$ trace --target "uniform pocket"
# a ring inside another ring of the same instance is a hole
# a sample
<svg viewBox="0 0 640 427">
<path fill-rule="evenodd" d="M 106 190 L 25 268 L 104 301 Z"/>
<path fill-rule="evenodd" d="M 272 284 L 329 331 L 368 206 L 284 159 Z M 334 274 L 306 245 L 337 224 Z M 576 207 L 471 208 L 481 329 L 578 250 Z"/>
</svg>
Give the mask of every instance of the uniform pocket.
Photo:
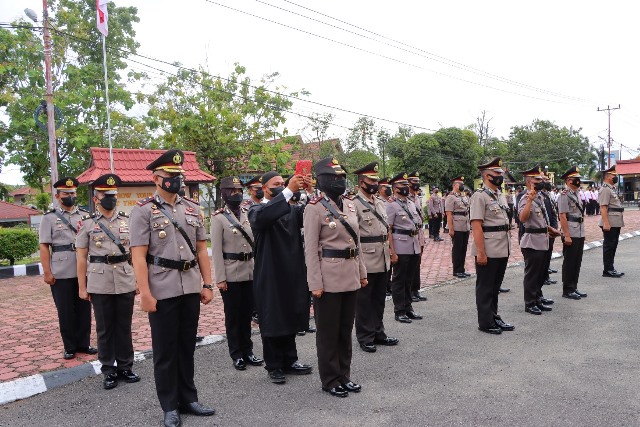
<svg viewBox="0 0 640 427">
<path fill-rule="evenodd" d="M 374 247 L 365 247 L 361 249 L 363 253 L 374 253 L 376 252 L 376 248 Z"/>
<path fill-rule="evenodd" d="M 95 263 L 93 265 L 92 263 L 90 267 L 87 271 L 91 274 L 104 274 L 105 263 Z"/>
<path fill-rule="evenodd" d="M 68 255 L 65 250 L 64 252 L 56 252 L 52 254 L 52 261 L 57 262 L 64 261 L 68 259 Z"/>
</svg>

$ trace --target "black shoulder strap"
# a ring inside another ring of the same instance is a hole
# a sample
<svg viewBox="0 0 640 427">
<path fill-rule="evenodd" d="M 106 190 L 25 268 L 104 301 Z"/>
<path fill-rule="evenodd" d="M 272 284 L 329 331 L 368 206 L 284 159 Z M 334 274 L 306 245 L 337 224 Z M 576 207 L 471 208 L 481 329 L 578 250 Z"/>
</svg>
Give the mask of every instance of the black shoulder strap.
<svg viewBox="0 0 640 427">
<path fill-rule="evenodd" d="M 359 242 L 358 237 L 356 233 L 351 226 L 330 204 L 327 200 L 323 197 L 320 201 L 325 208 L 331 213 L 334 218 L 339 220 L 349 233 L 352 237 L 357 246 Z"/>
<path fill-rule="evenodd" d="M 415 221 L 415 219 L 413 215 L 411 214 L 406 206 L 406 203 L 397 199 L 396 202 L 398 202 L 398 203 L 411 219 L 416 229 L 420 229 L 421 227 L 421 225 Z"/>
<path fill-rule="evenodd" d="M 254 243 L 250 236 L 248 234 L 244 229 L 241 224 L 238 223 L 233 216 L 224 210 L 221 212 L 225 217 L 231 224 L 231 225 L 237 229 L 238 229 L 245 239 L 250 245 L 253 251 L 254 249 Z"/>
<path fill-rule="evenodd" d="M 161 212 L 169 219 L 174 226 L 180 233 L 186 242 L 194 256 L 197 256 L 197 251 L 186 232 L 177 222 L 174 217 L 169 214 L 166 210 L 160 203 L 156 203 L 156 205 Z"/>
<path fill-rule="evenodd" d="M 53 211 L 58 218 L 69 228 L 70 228 L 76 235 L 78 231 L 73 225 L 56 209 Z"/>
<path fill-rule="evenodd" d="M 383 225 L 387 230 L 389 227 L 387 223 L 380 214 L 376 211 L 375 206 L 370 205 L 366 200 L 359 195 L 356 195 L 357 199 L 376 216 L 376 217 Z"/>
<path fill-rule="evenodd" d="M 578 197 L 573 198 L 571 193 L 567 192 L 566 194 L 568 198 L 574 202 L 580 211 L 582 215 L 583 217 L 584 215 L 585 207 Z"/>
<path fill-rule="evenodd" d="M 126 250 L 122 244 L 119 238 L 114 235 L 105 225 L 98 220 L 93 220 L 111 240 L 116 244 L 123 255 L 126 255 Z"/>
</svg>

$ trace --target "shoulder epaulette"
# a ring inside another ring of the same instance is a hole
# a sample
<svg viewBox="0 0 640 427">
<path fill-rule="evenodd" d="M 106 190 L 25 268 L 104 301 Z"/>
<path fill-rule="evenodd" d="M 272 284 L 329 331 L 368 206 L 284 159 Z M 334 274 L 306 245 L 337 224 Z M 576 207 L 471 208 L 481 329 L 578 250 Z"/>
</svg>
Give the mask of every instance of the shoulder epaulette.
<svg viewBox="0 0 640 427">
<path fill-rule="evenodd" d="M 198 201 L 191 199 L 187 197 L 183 197 L 183 199 L 188 201 L 197 205 L 200 205 Z"/>
<path fill-rule="evenodd" d="M 44 215 L 50 214 L 55 212 L 55 208 L 53 209 L 52 209 L 46 212 Z"/>
<path fill-rule="evenodd" d="M 121 211 L 119 211 L 118 214 L 120 216 L 127 218 L 129 217 L 125 212 Z"/>
<path fill-rule="evenodd" d="M 136 204 L 140 206 L 143 206 L 153 201 L 154 199 L 154 197 L 153 196 L 149 196 L 149 197 L 139 200 Z"/>
<path fill-rule="evenodd" d="M 565 189 L 563 190 L 562 190 L 561 194 L 564 195 L 568 194 L 567 193 L 567 190 Z"/>
<path fill-rule="evenodd" d="M 484 190 L 483 188 L 479 188 L 475 190 L 476 194 L 478 192 L 483 192 Z"/>
<path fill-rule="evenodd" d="M 89 211 L 80 207 L 78 207 L 78 209 L 79 211 L 89 213 Z"/>
<path fill-rule="evenodd" d="M 85 215 L 80 219 L 85 220 L 92 218 L 95 218 L 95 213 L 91 214 L 89 214 Z"/>
<path fill-rule="evenodd" d="M 215 211 L 214 212 L 212 215 L 213 216 L 215 216 L 223 212 L 223 210 L 225 209 L 221 208 Z"/>
<path fill-rule="evenodd" d="M 314 205 L 318 203 L 322 198 L 322 196 L 317 196 L 312 199 L 308 201 L 308 204 L 312 204 Z"/>
<path fill-rule="evenodd" d="M 348 194 L 344 195 L 344 198 L 350 200 L 355 200 L 355 194 Z"/>
</svg>

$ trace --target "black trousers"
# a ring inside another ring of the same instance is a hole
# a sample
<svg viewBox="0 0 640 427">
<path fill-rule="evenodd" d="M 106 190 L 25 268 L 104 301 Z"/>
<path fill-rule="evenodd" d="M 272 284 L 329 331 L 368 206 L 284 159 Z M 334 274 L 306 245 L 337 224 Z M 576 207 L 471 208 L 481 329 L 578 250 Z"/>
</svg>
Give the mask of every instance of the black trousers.
<svg viewBox="0 0 640 427">
<path fill-rule="evenodd" d="M 478 316 L 478 323 L 480 328 L 489 328 L 496 327 L 495 323 L 495 319 L 500 318 L 498 314 L 498 300 L 499 290 L 503 281 L 508 261 L 508 257 L 502 258 L 488 258 L 487 264 L 483 266 L 479 265 L 476 258 L 476 301 Z"/>
<path fill-rule="evenodd" d="M 393 269 L 392 284 L 392 297 L 394 304 L 394 311 L 396 315 L 401 315 L 413 310 L 411 303 L 411 287 L 413 276 L 418 265 L 420 254 L 407 255 L 403 254 L 398 254 L 398 260 Z"/>
<path fill-rule="evenodd" d="M 430 217 L 428 221 L 429 227 L 429 235 L 435 237 L 439 237 L 440 232 L 440 228 L 442 221 L 442 214 L 438 213 L 440 214 L 436 214 L 435 218 L 431 217 Z"/>
<path fill-rule="evenodd" d="M 384 327 L 383 321 L 386 293 L 386 288 L 388 281 L 388 272 L 380 272 L 367 274 L 368 285 L 358 291 L 356 307 L 355 325 L 357 341 L 361 344 L 371 343 L 375 340 L 383 340 L 387 338 Z"/>
<path fill-rule="evenodd" d="M 78 278 L 69 278 L 67 279 L 56 279 L 54 285 L 50 286 L 52 295 L 57 309 L 60 331 L 65 351 L 72 352 L 88 347 L 90 343 L 91 321 L 91 302 L 79 298 Z"/>
<path fill-rule="evenodd" d="M 563 293 L 567 294 L 577 290 L 577 286 L 582 262 L 585 237 L 581 238 L 572 237 L 572 244 L 569 246 L 563 245 L 563 262 L 562 271 Z"/>
<path fill-rule="evenodd" d="M 317 330 L 316 335 L 316 342 L 318 361 L 318 370 L 323 388 L 331 388 L 350 381 L 350 370 L 352 355 L 352 334 L 356 309 L 357 294 L 359 291 L 333 293 L 325 292 L 321 298 L 314 298 L 314 310 Z"/>
<path fill-rule="evenodd" d="M 452 241 L 452 253 L 453 273 L 465 273 L 465 263 L 469 237 L 470 232 L 454 231 L 454 235 Z"/>
<path fill-rule="evenodd" d="M 510 224 L 511 226 L 514 215 L 514 204 L 508 204 L 508 211 L 507 211 L 509 222 L 509 226 Z"/>
<path fill-rule="evenodd" d="M 295 340 L 296 334 L 290 335 L 274 337 L 266 337 L 262 336 L 263 350 L 263 357 L 265 361 L 265 368 L 267 371 L 271 371 L 284 368 L 290 366 L 298 360 L 296 344 Z"/>
<path fill-rule="evenodd" d="M 545 281 L 550 278 L 549 277 L 549 271 L 551 259 L 552 259 L 553 249 L 555 241 L 555 237 L 549 237 L 549 248 L 547 252 L 546 267 L 545 272 L 546 270 L 545 277 Z"/>
<path fill-rule="evenodd" d="M 417 259 L 417 265 L 413 274 L 411 281 L 411 295 L 418 295 L 421 287 L 421 263 L 424 247 L 421 247 L 421 251 Z M 422 230 L 419 231 L 422 232 Z"/>
<path fill-rule="evenodd" d="M 603 256 L 604 272 L 614 270 L 614 261 L 619 239 L 621 228 L 619 227 L 610 227 L 612 228 L 608 231 L 603 230 L 604 241 L 603 242 Z"/>
<path fill-rule="evenodd" d="M 523 284 L 524 290 L 524 298 L 525 306 L 532 306 L 537 304 L 538 298 L 542 297 L 541 289 L 545 280 L 545 275 L 547 271 L 546 265 L 547 251 L 545 250 L 538 250 L 527 248 L 522 248 L 525 264 Z"/>
<path fill-rule="evenodd" d="M 164 412 L 176 410 L 181 403 L 185 404 L 198 401 L 197 391 L 194 382 L 194 355 L 197 329 L 200 311 L 200 293 L 193 293 L 157 301 L 157 311 L 149 314 L 149 321 L 151 329 L 155 383 L 159 402 Z"/>
<path fill-rule="evenodd" d="M 101 371 L 105 374 L 132 369 L 134 358 L 134 352 L 132 342 L 132 319 L 135 296 L 135 291 L 119 294 L 100 294 L 92 293 L 91 296 L 96 324 L 96 329 L 98 349 L 98 359 L 102 365 Z M 117 370 L 115 364 L 117 362 Z"/>
<path fill-rule="evenodd" d="M 253 281 L 244 281 L 242 282 L 227 282 L 227 291 L 220 291 L 224 305 L 226 336 L 231 358 L 235 360 L 253 354 L 253 344 L 251 338 L 251 319 L 254 305 L 253 300 Z"/>
</svg>

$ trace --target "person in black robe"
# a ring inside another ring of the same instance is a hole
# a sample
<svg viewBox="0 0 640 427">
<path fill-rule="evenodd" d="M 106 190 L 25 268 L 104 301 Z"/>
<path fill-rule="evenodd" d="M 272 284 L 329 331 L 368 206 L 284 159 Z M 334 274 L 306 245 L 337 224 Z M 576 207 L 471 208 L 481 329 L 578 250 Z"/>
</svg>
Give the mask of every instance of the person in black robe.
<svg viewBox="0 0 640 427">
<path fill-rule="evenodd" d="M 262 203 L 251 206 L 249 213 L 249 219 L 255 240 L 254 292 L 259 319 L 265 365 L 272 382 L 279 384 L 286 382 L 285 374 L 311 374 L 312 367 L 298 362 L 295 339 L 297 332 L 307 329 L 309 319 L 306 269 L 301 231 L 305 206 L 288 204 L 292 196 L 302 188 L 310 188 L 312 177 L 297 175 L 291 178 L 287 187 L 284 186 L 284 179 L 276 172 L 272 171 L 264 174 L 261 180 L 265 197 Z"/>
</svg>

